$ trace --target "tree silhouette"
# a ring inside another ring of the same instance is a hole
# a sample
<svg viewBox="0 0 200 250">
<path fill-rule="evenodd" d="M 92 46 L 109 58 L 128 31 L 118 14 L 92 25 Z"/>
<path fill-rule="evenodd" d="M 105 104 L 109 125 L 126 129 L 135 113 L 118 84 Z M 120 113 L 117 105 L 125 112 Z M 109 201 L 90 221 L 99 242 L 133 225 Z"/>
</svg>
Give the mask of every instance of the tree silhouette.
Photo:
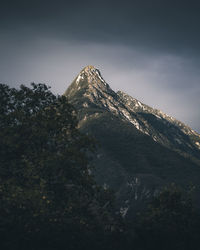
<svg viewBox="0 0 200 250">
<path fill-rule="evenodd" d="M 81 249 L 88 248 L 88 243 L 94 233 L 113 230 L 114 221 L 109 212 L 112 208 L 109 191 L 104 191 L 96 185 L 90 173 L 89 157 L 95 148 L 93 140 L 87 136 L 80 133 L 77 127 L 76 111 L 67 101 L 66 97 L 53 95 L 46 85 L 33 83 L 31 89 L 22 85 L 19 90 L 0 84 L 0 234 L 2 239 L 0 243 L 3 249 L 46 249 L 58 249 L 68 245 L 68 249 Z"/>
<path fill-rule="evenodd" d="M 185 192 L 179 187 L 174 184 L 163 189 L 157 197 L 155 197 L 145 213 L 141 213 L 138 225 L 136 231 L 139 237 L 139 245 L 142 245 L 142 249 L 157 249 L 161 250 L 174 249 L 198 249 L 197 245 L 198 239 L 197 241 L 198 229 L 199 217 L 195 211 L 192 200 L 191 192 Z"/>
</svg>

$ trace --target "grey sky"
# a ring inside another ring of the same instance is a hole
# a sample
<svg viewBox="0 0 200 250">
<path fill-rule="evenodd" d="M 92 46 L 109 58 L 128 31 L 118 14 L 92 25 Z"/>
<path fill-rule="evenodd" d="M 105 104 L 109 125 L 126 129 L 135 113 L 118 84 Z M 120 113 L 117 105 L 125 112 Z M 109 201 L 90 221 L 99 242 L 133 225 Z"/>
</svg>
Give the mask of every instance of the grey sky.
<svg viewBox="0 0 200 250">
<path fill-rule="evenodd" d="M 200 73 L 199 69 L 200 63 L 200 6 L 198 1 L 171 0 L 165 1 L 160 0 L 104 1 L 75 1 L 71 3 L 67 1 L 53 1 L 49 0 L 37 1 L 9 1 L 1 2 L 0 15 L 0 82 L 15 86 L 32 82 L 45 82 L 51 86 L 54 93 L 62 94 L 73 79 L 85 65 L 91 64 L 99 68 L 104 78 L 114 90 L 122 90 L 145 103 L 161 110 L 181 120 L 200 133 Z"/>
</svg>

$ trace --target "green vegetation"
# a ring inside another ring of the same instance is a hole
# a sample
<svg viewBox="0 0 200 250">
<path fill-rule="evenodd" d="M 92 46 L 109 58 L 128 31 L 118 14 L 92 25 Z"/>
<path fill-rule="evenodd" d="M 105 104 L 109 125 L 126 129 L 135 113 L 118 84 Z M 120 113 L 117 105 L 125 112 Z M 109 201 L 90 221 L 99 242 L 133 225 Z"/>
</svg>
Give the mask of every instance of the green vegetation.
<svg viewBox="0 0 200 250">
<path fill-rule="evenodd" d="M 183 192 L 180 187 L 175 186 L 177 185 L 172 184 L 172 185 L 164 188 L 158 196 L 154 198 L 145 212 L 138 216 L 137 226 L 135 227 L 135 231 L 137 236 L 136 245 L 138 245 L 139 249 L 151 250 L 155 249 L 166 250 L 170 249 L 179 250 L 190 250 L 199 249 L 199 228 L 200 224 L 199 214 L 193 205 L 192 198 L 192 194 L 190 188 L 188 192 Z"/>
<path fill-rule="evenodd" d="M 89 243 L 96 246 L 104 241 L 94 239 L 118 230 L 111 213 L 112 209 L 112 194 L 98 187 L 90 174 L 89 156 L 94 150 L 94 144 L 92 140 L 78 131 L 75 111 L 64 96 L 54 96 L 45 85 L 32 84 L 32 89 L 22 86 L 19 90 L 13 89 L 1 84 L 0 89 L 0 233 L 1 237 L 0 244 L 2 249 L 62 249 L 66 247 L 70 249 L 80 249 L 87 248 Z"/>
</svg>

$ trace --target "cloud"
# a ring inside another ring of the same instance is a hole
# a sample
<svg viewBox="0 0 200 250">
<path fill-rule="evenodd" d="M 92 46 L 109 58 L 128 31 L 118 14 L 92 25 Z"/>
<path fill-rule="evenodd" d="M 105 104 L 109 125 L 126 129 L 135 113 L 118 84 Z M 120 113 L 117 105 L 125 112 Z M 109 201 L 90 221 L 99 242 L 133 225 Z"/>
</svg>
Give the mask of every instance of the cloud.
<svg viewBox="0 0 200 250">
<path fill-rule="evenodd" d="M 200 84 L 199 86 L 200 74 L 196 62 L 186 57 L 182 57 L 171 54 L 161 53 L 157 54 L 149 53 L 145 51 L 126 46 L 97 43 L 84 43 L 78 42 L 74 43 L 61 40 L 52 40 L 40 37 L 35 38 L 27 43 L 20 40 L 16 42 L 14 48 L 12 44 L 4 43 L 0 50 L 4 67 L 0 69 L 1 81 L 14 85 L 23 83 L 28 84 L 33 81 L 36 82 L 45 82 L 51 86 L 54 93 L 62 94 L 83 67 L 89 64 L 92 64 L 100 69 L 105 79 L 115 91 L 120 90 L 124 91 L 136 98 L 149 105 L 162 110 L 167 113 L 187 123 L 195 129 L 200 130 L 199 123 L 199 112 L 198 108 L 200 105 L 199 97 L 200 91 Z M 5 48 L 9 49 L 6 52 Z"/>
<path fill-rule="evenodd" d="M 141 0 L 109 1 L 102 0 L 101 2 L 88 0 L 82 1 L 66 1 L 62 0 L 56 1 L 50 0 L 36 1 L 28 1 L 20 0 L 16 2 L 2 1 L 0 13 L 0 25 L 1 29 L 12 29 L 12 31 L 21 29 L 44 34 L 64 40 L 72 40 L 98 42 L 105 42 L 113 44 L 124 44 L 128 46 L 141 47 L 154 51 L 161 50 L 183 53 L 199 53 L 200 45 L 199 25 L 200 21 L 199 10 L 200 5 L 198 1 L 175 0 L 163 1 L 153 0 L 149 1 L 145 0 Z"/>
<path fill-rule="evenodd" d="M 0 81 L 15 86 L 23 83 L 28 84 L 33 81 L 38 82 L 45 82 L 52 86 L 52 90 L 56 93 L 62 94 L 73 79 L 84 66 L 92 64 L 100 69 L 105 79 L 111 86 L 115 90 L 121 89 L 149 105 L 160 109 L 185 122 L 195 129 L 200 130 L 199 100 L 200 90 L 200 39 L 199 26 L 200 22 L 199 7 L 199 2 L 194 0 L 188 1 L 170 0 L 166 1 L 154 0 L 150 1 L 144 0 L 106 1 L 94 1 L 88 0 L 82 1 L 46 0 L 24 1 L 26 0 L 10 1 L 2 0 L 0 12 L 0 40 L 1 44 L 0 51 Z"/>
</svg>

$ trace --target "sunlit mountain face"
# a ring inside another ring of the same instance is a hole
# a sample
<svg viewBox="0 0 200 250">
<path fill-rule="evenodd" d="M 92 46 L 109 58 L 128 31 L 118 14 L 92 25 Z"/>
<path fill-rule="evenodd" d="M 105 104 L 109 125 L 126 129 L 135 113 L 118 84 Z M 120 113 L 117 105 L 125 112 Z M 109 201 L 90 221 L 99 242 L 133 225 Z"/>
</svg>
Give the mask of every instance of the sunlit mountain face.
<svg viewBox="0 0 200 250">
<path fill-rule="evenodd" d="M 117 204 L 119 212 L 125 217 L 131 216 L 147 201 L 158 192 L 160 188 L 169 183 L 174 182 L 184 186 L 188 185 L 192 182 L 199 190 L 200 162 L 200 135 L 187 126 L 183 123 L 157 109 L 154 109 L 142 103 L 138 100 L 120 91 L 114 92 L 108 84 L 103 78 L 99 70 L 92 66 L 86 66 L 74 80 L 65 93 L 68 99 L 77 108 L 80 129 L 94 137 L 98 144 L 98 148 L 94 160 L 95 169 L 92 171 L 98 183 L 106 188 L 110 187 L 114 189 L 117 197 Z"/>
</svg>

